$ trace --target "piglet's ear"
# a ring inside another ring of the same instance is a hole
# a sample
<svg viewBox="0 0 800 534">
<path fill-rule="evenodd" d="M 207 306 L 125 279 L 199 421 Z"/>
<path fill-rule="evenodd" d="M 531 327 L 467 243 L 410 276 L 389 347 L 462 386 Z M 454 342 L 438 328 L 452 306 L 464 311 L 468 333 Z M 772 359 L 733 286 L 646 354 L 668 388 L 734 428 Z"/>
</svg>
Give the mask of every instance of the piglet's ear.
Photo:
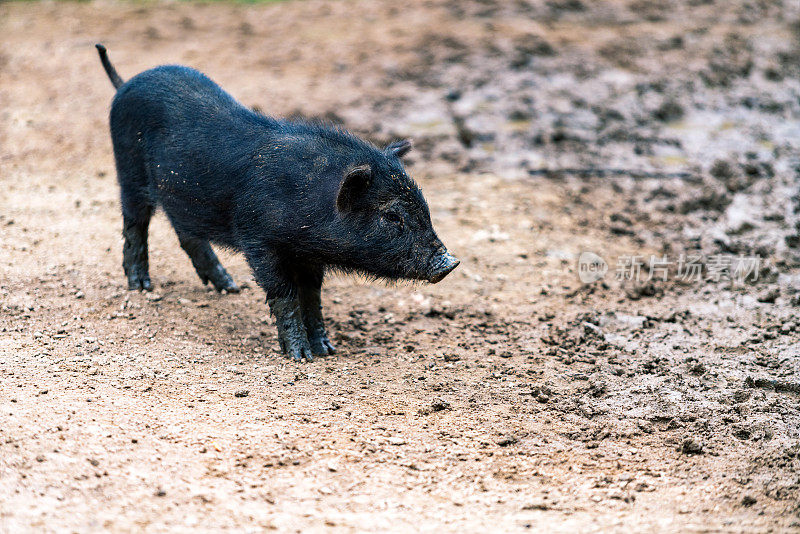
<svg viewBox="0 0 800 534">
<path fill-rule="evenodd" d="M 369 165 L 360 165 L 349 170 L 342 181 L 339 188 L 336 201 L 338 210 L 342 212 L 353 211 L 359 204 L 361 199 L 366 192 L 371 182 L 372 172 Z"/>
<path fill-rule="evenodd" d="M 412 143 L 410 139 L 404 139 L 406 140 L 397 141 L 390 144 L 386 147 L 385 151 L 390 154 L 392 154 L 399 158 L 402 157 L 409 152 L 412 147 Z"/>
</svg>

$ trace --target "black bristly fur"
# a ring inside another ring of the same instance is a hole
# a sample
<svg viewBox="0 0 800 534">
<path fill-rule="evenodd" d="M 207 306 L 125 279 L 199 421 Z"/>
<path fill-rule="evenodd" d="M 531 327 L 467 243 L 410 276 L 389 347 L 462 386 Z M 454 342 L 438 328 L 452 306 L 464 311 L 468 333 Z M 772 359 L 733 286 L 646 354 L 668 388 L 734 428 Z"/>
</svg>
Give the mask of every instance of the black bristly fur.
<svg viewBox="0 0 800 534">
<path fill-rule="evenodd" d="M 277 120 L 245 108 L 203 74 L 184 66 L 162 66 L 144 72 L 123 83 L 99 45 L 101 59 L 114 85 L 120 84 L 111 106 L 110 125 L 120 186 L 125 240 L 123 264 L 131 289 L 150 289 L 147 254 L 147 228 L 154 209 L 162 206 L 204 284 L 211 281 L 217 290 L 238 291 L 237 286 L 219 262 L 209 243 L 243 252 L 276 317 L 282 351 L 298 359 L 334 352 L 323 326 L 319 293 L 325 270 L 353 271 L 388 279 L 432 279 L 432 272 L 446 251 L 432 228 L 428 207 L 417 185 L 408 177 L 399 159 L 411 146 L 408 141 L 394 143 L 382 150 L 346 132 L 323 124 Z"/>
</svg>

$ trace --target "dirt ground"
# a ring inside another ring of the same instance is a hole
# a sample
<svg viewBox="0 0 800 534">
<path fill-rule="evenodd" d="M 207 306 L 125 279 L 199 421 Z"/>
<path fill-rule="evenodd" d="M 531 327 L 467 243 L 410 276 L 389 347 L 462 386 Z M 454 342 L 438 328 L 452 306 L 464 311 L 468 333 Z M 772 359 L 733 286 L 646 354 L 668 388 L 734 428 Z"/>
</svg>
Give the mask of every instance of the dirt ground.
<svg viewBox="0 0 800 534">
<path fill-rule="evenodd" d="M 306 1 L 254 4 L 0 2 L 0 531 L 240 530 L 321 531 L 800 532 L 800 235 L 800 4 L 790 1 L 407 0 Z M 244 289 L 240 295 L 218 295 L 202 286 L 162 214 L 155 218 L 150 235 L 152 294 L 127 292 L 121 266 L 121 216 L 106 117 L 113 93 L 92 45 L 103 41 L 123 78 L 162 63 L 183 63 L 204 71 L 245 104 L 269 114 L 324 118 L 381 143 L 408 135 L 416 140 L 408 171 L 422 184 L 441 238 L 463 264 L 439 285 L 381 285 L 333 275 L 322 297 L 338 354 L 307 365 L 281 359 L 264 299 L 241 256 L 221 253 L 222 261 Z M 712 260 L 733 257 L 758 257 L 757 279 L 738 284 L 713 276 Z M 622 258 L 655 256 L 676 262 L 666 272 L 644 265 L 640 280 L 623 280 Z M 577 275 L 582 251 L 595 252 L 609 263 L 605 279 L 585 285 Z M 677 262 L 681 254 L 704 256 L 701 280 L 681 280 Z"/>
</svg>

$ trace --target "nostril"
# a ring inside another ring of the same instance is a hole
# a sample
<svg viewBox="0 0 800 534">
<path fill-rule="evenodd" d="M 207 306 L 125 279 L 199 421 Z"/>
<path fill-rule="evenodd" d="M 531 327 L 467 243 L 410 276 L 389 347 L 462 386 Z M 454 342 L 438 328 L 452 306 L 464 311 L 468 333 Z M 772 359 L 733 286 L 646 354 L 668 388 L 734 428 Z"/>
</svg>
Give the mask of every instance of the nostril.
<svg viewBox="0 0 800 534">
<path fill-rule="evenodd" d="M 429 279 L 432 283 L 436 283 L 441 280 L 456 268 L 460 264 L 460 260 L 446 252 L 438 257 L 435 266 L 432 270 L 432 273 Z"/>
<path fill-rule="evenodd" d="M 460 264 L 460 260 L 456 258 L 448 253 L 444 262 L 443 266 L 445 270 L 449 273 L 454 269 Z"/>
</svg>

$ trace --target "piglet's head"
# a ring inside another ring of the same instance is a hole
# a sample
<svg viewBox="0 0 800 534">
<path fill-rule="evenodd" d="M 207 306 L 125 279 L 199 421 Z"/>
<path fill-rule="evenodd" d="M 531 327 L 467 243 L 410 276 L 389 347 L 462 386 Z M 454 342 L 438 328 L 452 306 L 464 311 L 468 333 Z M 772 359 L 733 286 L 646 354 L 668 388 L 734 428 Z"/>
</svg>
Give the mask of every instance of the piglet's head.
<svg viewBox="0 0 800 534">
<path fill-rule="evenodd" d="M 336 199 L 336 208 L 342 223 L 344 247 L 347 256 L 346 265 L 371 275 L 391 279 L 412 279 L 439 282 L 459 265 L 460 261 L 449 253 L 433 229 L 428 206 L 418 186 L 405 172 L 401 159 L 411 148 L 411 141 L 405 140 L 392 143 L 363 162 L 354 163 L 347 169 L 339 187 Z"/>
</svg>

